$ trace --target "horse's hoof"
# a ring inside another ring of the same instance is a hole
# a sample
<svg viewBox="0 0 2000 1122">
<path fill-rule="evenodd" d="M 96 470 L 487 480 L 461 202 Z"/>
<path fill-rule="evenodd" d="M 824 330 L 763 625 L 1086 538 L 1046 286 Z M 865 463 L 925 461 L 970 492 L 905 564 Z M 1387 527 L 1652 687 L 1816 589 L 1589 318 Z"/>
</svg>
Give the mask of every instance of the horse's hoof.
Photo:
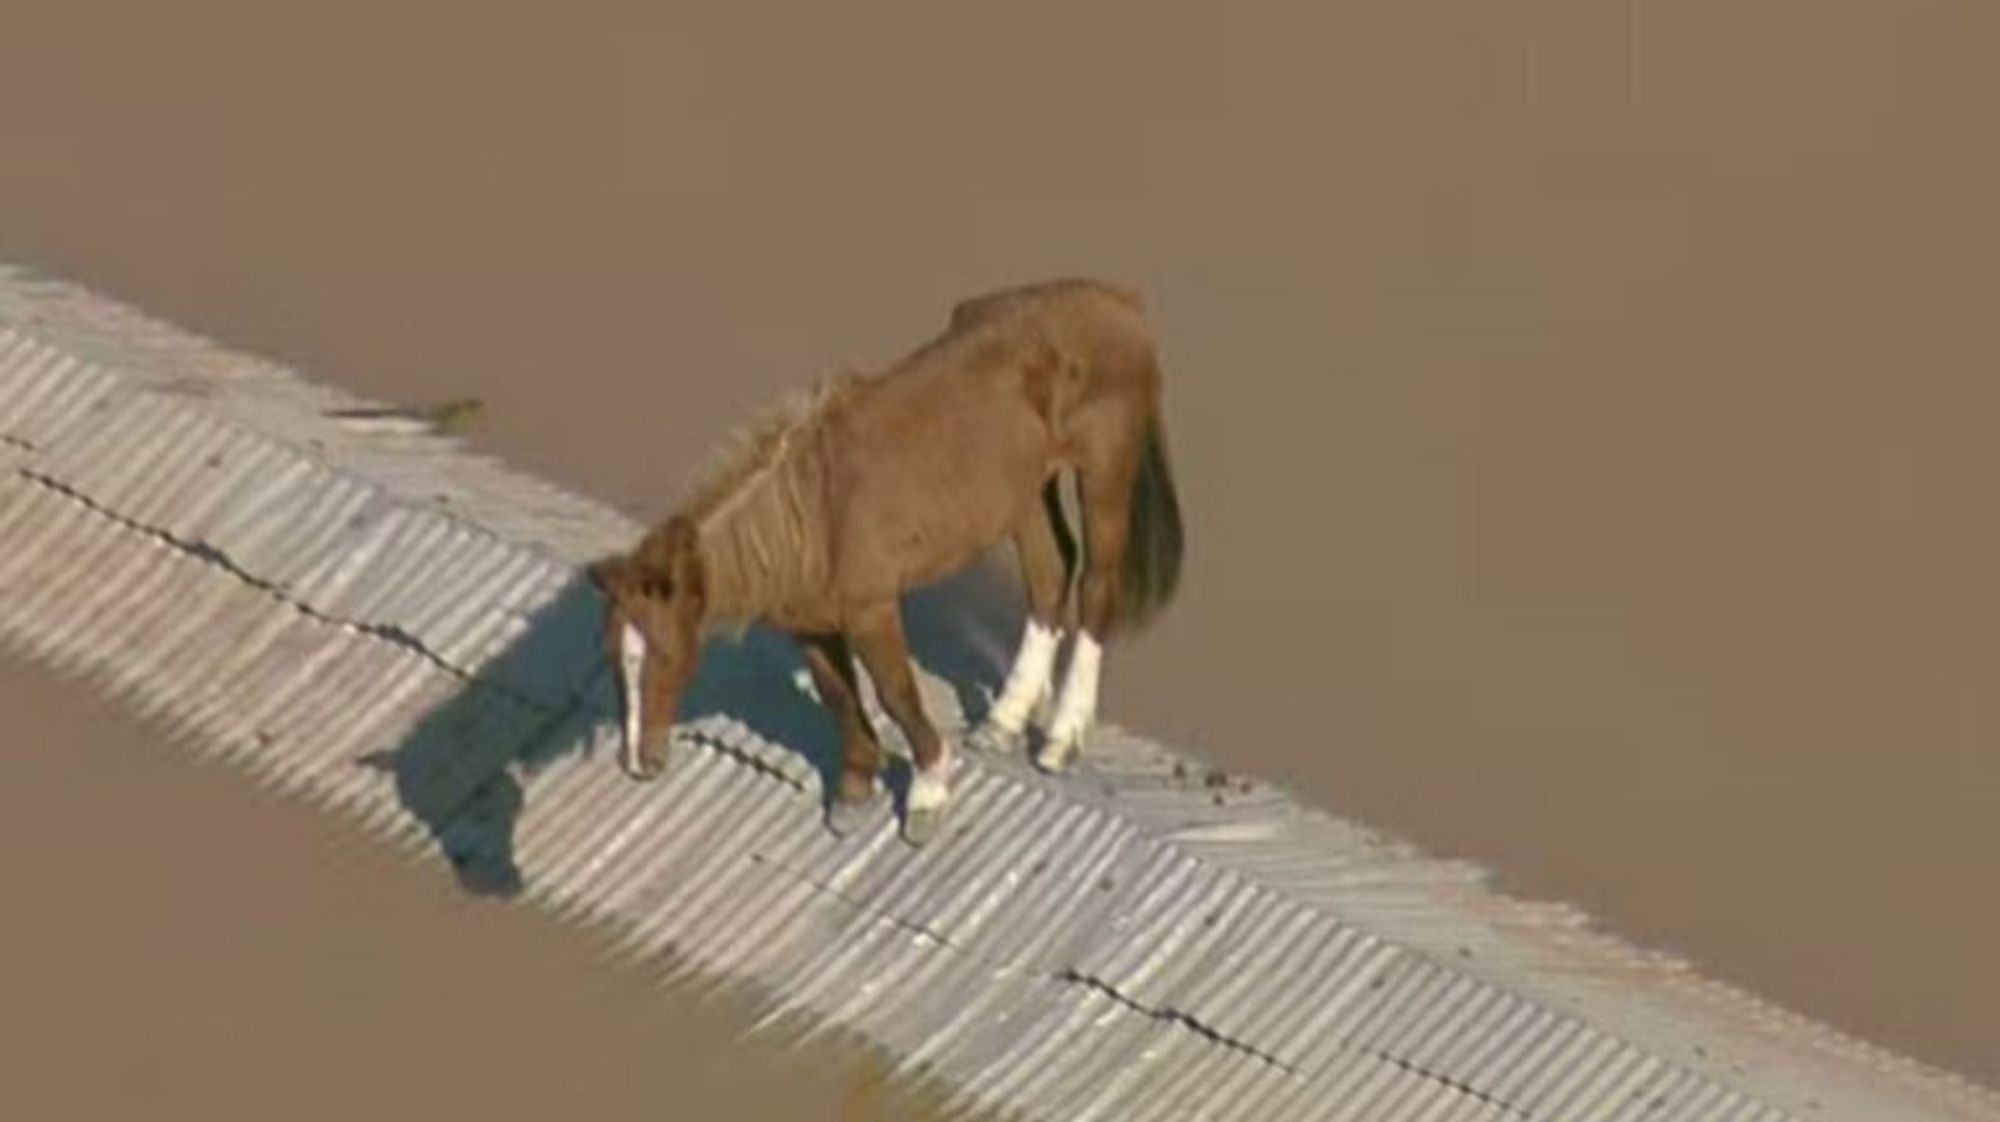
<svg viewBox="0 0 2000 1122">
<path fill-rule="evenodd" d="M 949 778 L 953 770 L 953 760 L 948 756 L 927 769 L 921 768 L 914 770 L 906 799 L 903 829 L 903 837 L 908 844 L 918 847 L 928 844 L 938 833 L 946 810 L 953 797 Z"/>
<path fill-rule="evenodd" d="M 922 848 L 935 839 L 940 832 L 948 804 L 939 804 L 934 806 L 909 809 L 905 816 L 902 831 L 903 840 L 913 847 Z"/>
<path fill-rule="evenodd" d="M 973 751 L 990 755 L 1003 756 L 1017 754 L 1025 749 L 1027 738 L 1025 732 L 1014 732 L 991 723 L 984 723 L 974 730 L 967 739 L 967 744 Z"/>
<path fill-rule="evenodd" d="M 670 747 L 665 746 L 633 754 L 623 754 L 620 758 L 621 769 L 631 780 L 644 783 L 658 779 L 667 769 L 671 756 Z"/>
<path fill-rule="evenodd" d="M 1053 775 L 1066 770 L 1080 746 L 1076 741 L 1051 741 L 1043 744 L 1040 750 L 1033 757 L 1034 766 L 1043 773 Z"/>
<path fill-rule="evenodd" d="M 826 827 L 837 837 L 846 837 L 867 827 L 876 817 L 885 802 L 882 789 L 878 787 L 865 799 L 834 798 L 826 813 Z"/>
</svg>

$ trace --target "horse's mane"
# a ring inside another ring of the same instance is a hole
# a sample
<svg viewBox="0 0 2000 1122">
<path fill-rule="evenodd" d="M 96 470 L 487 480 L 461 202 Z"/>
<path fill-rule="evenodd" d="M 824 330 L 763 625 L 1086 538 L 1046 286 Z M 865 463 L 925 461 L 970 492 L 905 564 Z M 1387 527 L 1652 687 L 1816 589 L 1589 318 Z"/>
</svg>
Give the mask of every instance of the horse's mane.
<svg viewBox="0 0 2000 1122">
<path fill-rule="evenodd" d="M 726 506 L 778 462 L 795 435 L 820 417 L 823 406 L 835 395 L 836 383 L 853 375 L 842 373 L 790 392 L 748 424 L 735 428 L 719 443 L 680 506 L 681 513 L 699 526 Z"/>
<path fill-rule="evenodd" d="M 740 625 L 779 595 L 815 586 L 825 571 L 825 555 L 820 484 L 822 470 L 813 434 L 833 407 L 854 393 L 865 376 L 845 369 L 785 396 L 776 406 L 723 442 L 679 512 L 696 527 L 698 546 L 706 573 L 711 613 L 721 625 Z"/>
</svg>

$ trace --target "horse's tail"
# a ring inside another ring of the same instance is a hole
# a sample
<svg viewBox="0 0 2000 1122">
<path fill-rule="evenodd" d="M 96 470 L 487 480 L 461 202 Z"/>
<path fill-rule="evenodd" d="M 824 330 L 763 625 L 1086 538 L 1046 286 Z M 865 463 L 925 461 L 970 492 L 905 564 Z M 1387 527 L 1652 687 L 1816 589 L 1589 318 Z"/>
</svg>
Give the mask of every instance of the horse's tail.
<svg viewBox="0 0 2000 1122">
<path fill-rule="evenodd" d="M 1170 603 L 1178 588 L 1184 548 L 1184 537 L 1180 508 L 1166 445 L 1163 420 L 1156 408 L 1148 423 L 1131 502 L 1116 623 L 1123 629 L 1138 631 Z"/>
</svg>

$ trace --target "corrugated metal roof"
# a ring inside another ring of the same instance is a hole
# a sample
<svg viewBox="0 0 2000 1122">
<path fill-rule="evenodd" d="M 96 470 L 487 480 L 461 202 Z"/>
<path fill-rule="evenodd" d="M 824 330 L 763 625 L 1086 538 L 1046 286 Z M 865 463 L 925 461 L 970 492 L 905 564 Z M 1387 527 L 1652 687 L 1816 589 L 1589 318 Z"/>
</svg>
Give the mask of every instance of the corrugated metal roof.
<svg viewBox="0 0 2000 1122">
<path fill-rule="evenodd" d="M 756 639 L 717 655 L 704 677 L 712 711 L 687 723 L 677 764 L 655 785 L 631 784 L 612 765 L 614 699 L 597 654 L 597 602 L 576 565 L 628 542 L 640 529 L 612 511 L 422 433 L 360 432 L 324 414 L 363 403 L 66 285 L 0 271 L 0 639 L 134 702 L 195 750 L 448 859 L 469 886 L 514 890 L 568 918 L 608 925 L 634 954 L 667 955 L 674 968 L 753 987 L 768 998 L 772 1025 L 859 1034 L 953 1088 L 964 1105 L 1056 1119 L 2000 1119 L 1990 1092 L 1857 1042 L 1588 929 L 1574 909 L 1499 897 L 1470 865 L 1435 860 L 1256 782 L 1208 786 L 1200 762 L 1123 729 L 1106 729 L 1077 773 L 1053 780 L 1009 761 L 974 759 L 946 838 L 920 853 L 902 846 L 891 823 L 842 841 L 822 829 L 817 811 L 827 746 L 784 646 Z M 928 678 L 929 704 L 958 719 L 954 692 Z"/>
</svg>

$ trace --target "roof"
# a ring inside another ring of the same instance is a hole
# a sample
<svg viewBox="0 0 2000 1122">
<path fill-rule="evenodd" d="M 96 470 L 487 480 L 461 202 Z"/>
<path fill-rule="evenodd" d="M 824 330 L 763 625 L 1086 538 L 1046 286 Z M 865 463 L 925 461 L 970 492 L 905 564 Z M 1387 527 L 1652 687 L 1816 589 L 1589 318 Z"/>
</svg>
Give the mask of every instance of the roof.
<svg viewBox="0 0 2000 1122">
<path fill-rule="evenodd" d="M 641 529 L 616 511 L 485 458 L 419 426 L 364 424 L 337 412 L 377 405 L 204 340 L 70 285 L 0 269 L 0 641 L 93 682 L 174 729 L 176 742 L 448 863 L 468 887 L 512 892 L 574 921 L 596 924 L 667 973 L 726 980 L 762 995 L 773 1027 L 858 1034 L 972 1106 L 1035 1118 L 1837 1119 L 2000 1120 L 1993 1092 L 1850 1038 L 1595 931 L 1575 908 L 1503 897 L 1469 864 L 1441 861 L 1254 780 L 1211 781 L 1201 760 L 1115 726 L 1099 732 L 1084 763 L 1059 779 L 992 757 L 973 759 L 944 838 L 920 852 L 900 844 L 892 825 L 836 840 L 816 813 L 830 745 L 785 643 L 757 633 L 712 655 L 670 774 L 652 785 L 628 782 L 611 762 L 616 700 L 597 649 L 599 601 L 578 567 L 631 541 Z M 950 724 L 962 720 L 953 689 L 927 676 L 927 702 Z"/>
</svg>

